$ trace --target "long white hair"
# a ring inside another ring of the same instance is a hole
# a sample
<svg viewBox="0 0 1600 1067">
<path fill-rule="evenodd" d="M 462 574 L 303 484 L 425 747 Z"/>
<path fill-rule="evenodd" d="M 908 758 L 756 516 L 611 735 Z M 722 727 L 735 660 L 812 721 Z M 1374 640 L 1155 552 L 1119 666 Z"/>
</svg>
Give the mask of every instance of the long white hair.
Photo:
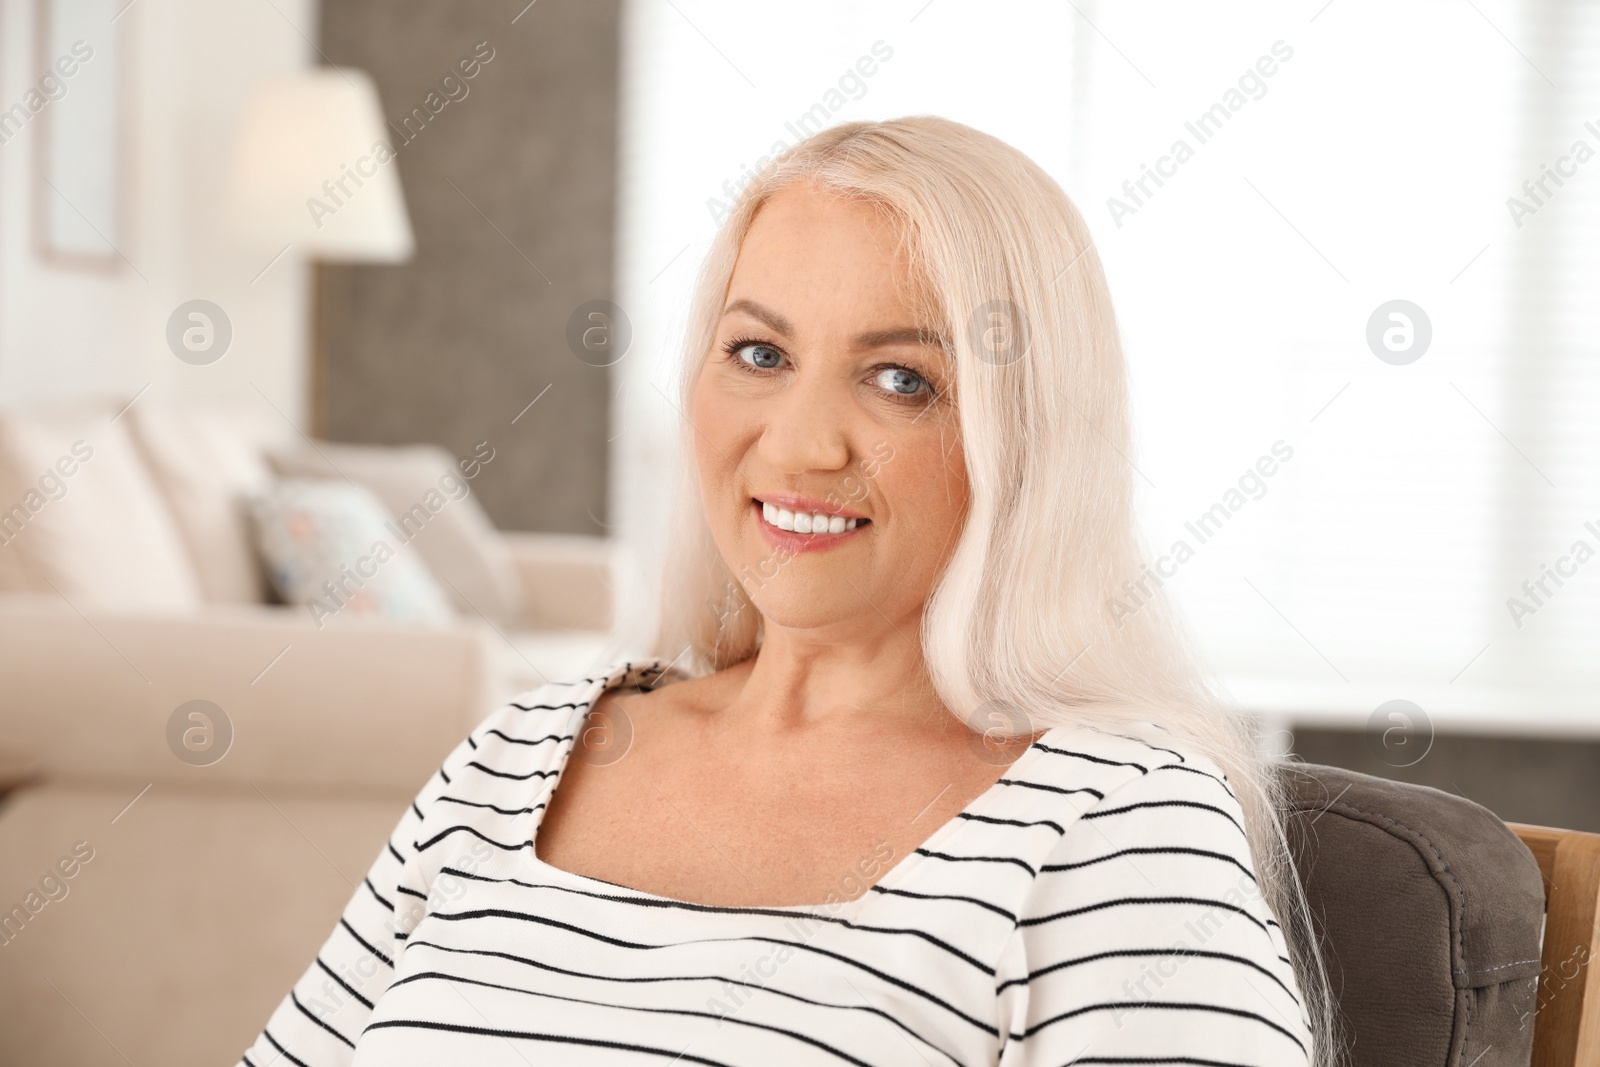
<svg viewBox="0 0 1600 1067">
<path fill-rule="evenodd" d="M 1151 722 L 1214 761 L 1240 799 L 1261 890 L 1286 932 L 1321 1065 L 1337 1062 L 1333 1004 L 1280 819 L 1282 786 L 1247 717 L 1220 701 L 1206 683 L 1188 639 L 1156 584 L 1146 579 L 1133 599 L 1124 585 L 1147 571 L 1134 519 L 1130 421 L 1125 366 L 1109 290 L 1087 226 L 1063 189 L 1020 151 L 968 126 L 932 116 L 890 121 L 849 123 L 821 131 L 778 156 L 748 183 L 710 248 L 689 314 L 678 409 L 687 413 L 694 382 L 711 348 L 739 248 L 759 207 L 775 192 L 799 180 L 878 205 L 894 223 L 932 302 L 925 311 L 948 345 L 970 493 L 966 523 L 926 606 L 920 635 L 926 667 L 943 702 L 979 731 L 1029 734 L 1057 725 L 1116 721 L 1130 730 Z M 665 551 L 661 606 L 651 651 L 692 677 L 721 670 L 755 655 L 762 640 L 761 615 L 720 556 L 710 533 L 692 463 L 687 463 Z"/>
</svg>

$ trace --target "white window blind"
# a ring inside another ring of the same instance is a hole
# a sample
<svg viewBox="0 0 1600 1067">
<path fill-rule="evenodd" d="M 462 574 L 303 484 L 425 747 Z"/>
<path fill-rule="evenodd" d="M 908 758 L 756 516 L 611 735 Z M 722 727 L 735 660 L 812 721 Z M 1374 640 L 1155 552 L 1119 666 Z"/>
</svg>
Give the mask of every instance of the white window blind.
<svg viewBox="0 0 1600 1067">
<path fill-rule="evenodd" d="M 962 3 L 776 6 L 635 0 L 625 55 L 623 303 L 635 320 L 635 351 L 618 366 L 616 508 L 624 540 L 647 558 L 655 543 L 677 415 L 664 398 L 692 275 L 714 226 L 713 199 L 819 104 L 834 121 L 935 112 L 987 129 L 1029 153 L 1064 184 L 1093 228 L 1118 310 L 1133 381 L 1142 526 L 1154 558 L 1187 546 L 1168 583 L 1225 686 L 1254 707 L 1358 722 L 1387 699 L 1412 699 L 1441 727 L 1600 732 L 1600 80 L 1600 7 L 1535 2 L 1262 4 L 1202 6 L 1174 2 L 974 5 Z M 1419 306 L 1432 330 L 1428 348 L 1413 363 L 1386 363 L 1368 346 L 1368 318 L 1395 299 Z M 893 50 L 871 76 L 828 95 L 876 41 Z"/>
</svg>

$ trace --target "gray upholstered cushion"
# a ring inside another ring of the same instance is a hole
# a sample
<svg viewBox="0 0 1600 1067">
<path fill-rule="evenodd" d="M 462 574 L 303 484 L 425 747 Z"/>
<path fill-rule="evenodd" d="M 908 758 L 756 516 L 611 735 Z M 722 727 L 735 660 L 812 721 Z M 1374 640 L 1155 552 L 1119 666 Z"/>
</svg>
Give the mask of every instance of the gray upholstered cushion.
<svg viewBox="0 0 1600 1067">
<path fill-rule="evenodd" d="M 1324 766 L 1296 763 L 1284 768 L 1292 798 L 1286 824 L 1314 917 L 1320 927 L 1332 984 L 1343 1016 L 1352 1067 L 1523 1067 L 1530 1062 L 1543 904 L 1543 883 L 1533 856 L 1504 823 L 1484 807 L 1454 794 Z"/>
</svg>

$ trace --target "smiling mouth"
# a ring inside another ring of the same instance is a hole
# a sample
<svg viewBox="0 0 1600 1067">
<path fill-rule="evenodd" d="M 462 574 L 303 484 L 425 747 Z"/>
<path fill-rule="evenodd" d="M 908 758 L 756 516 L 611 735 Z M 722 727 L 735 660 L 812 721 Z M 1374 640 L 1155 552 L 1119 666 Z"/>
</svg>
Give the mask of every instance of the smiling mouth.
<svg viewBox="0 0 1600 1067">
<path fill-rule="evenodd" d="M 760 500 L 754 500 L 760 505 L 763 522 L 779 530 L 803 535 L 836 534 L 846 532 L 871 523 L 867 518 L 850 518 L 818 512 L 794 512 Z"/>
</svg>

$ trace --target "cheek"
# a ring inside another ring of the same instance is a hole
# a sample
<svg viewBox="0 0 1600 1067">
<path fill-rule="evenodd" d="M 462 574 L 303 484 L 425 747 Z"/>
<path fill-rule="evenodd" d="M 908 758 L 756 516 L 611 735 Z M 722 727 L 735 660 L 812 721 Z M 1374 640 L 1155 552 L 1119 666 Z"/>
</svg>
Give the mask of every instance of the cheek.
<svg viewBox="0 0 1600 1067">
<path fill-rule="evenodd" d="M 723 486 L 733 479 L 750 441 L 750 425 L 754 412 L 749 401 L 733 395 L 714 380 L 715 375 L 701 374 L 691 395 L 689 409 L 684 413 L 691 426 L 692 448 L 700 476 L 703 495 L 708 506 L 713 506 Z"/>
<path fill-rule="evenodd" d="M 725 462 L 722 441 L 729 436 L 728 424 L 734 409 L 702 372 L 691 394 L 689 410 L 684 414 L 691 425 L 695 451 L 703 470 L 711 470 Z"/>
<path fill-rule="evenodd" d="M 967 508 L 968 487 L 963 456 L 958 441 L 942 440 L 936 435 L 914 442 L 894 442 L 892 457 L 877 464 L 875 481 L 878 489 L 889 503 L 903 530 L 919 540 L 946 542 L 964 519 Z"/>
</svg>

